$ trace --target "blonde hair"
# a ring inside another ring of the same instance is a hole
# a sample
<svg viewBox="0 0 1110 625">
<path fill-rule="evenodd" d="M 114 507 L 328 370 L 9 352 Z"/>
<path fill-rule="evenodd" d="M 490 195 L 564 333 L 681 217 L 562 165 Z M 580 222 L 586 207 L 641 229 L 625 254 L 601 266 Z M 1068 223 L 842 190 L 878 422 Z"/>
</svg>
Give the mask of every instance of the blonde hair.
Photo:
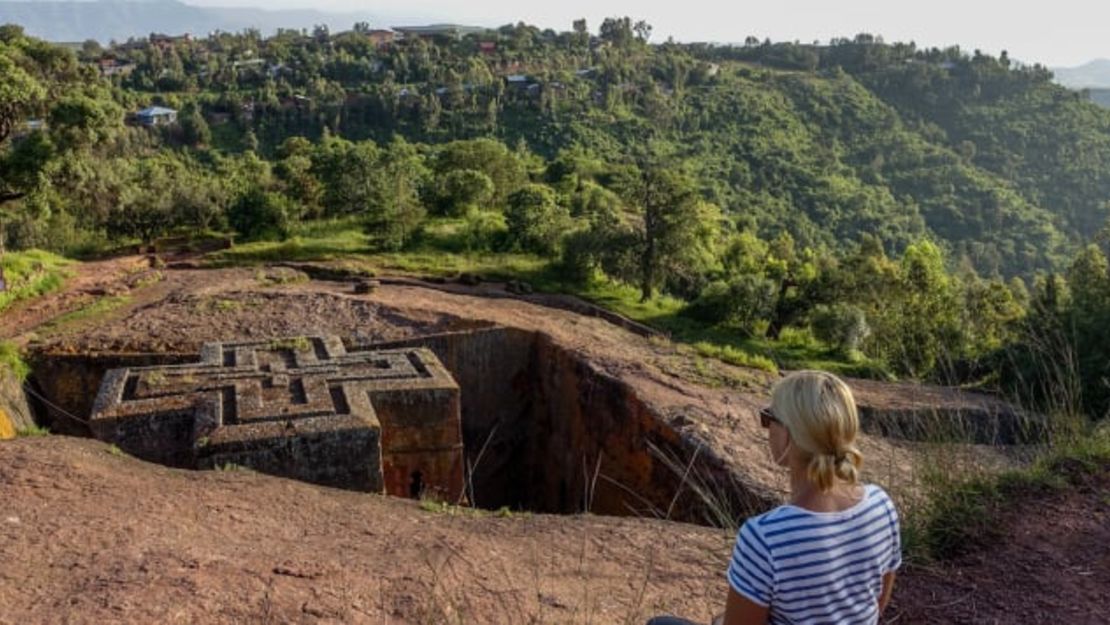
<svg viewBox="0 0 1110 625">
<path fill-rule="evenodd" d="M 859 470 L 864 458 L 854 443 L 859 427 L 858 412 L 851 390 L 842 380 L 832 374 L 816 371 L 800 371 L 789 374 L 777 383 L 772 390 L 772 409 L 776 418 L 790 433 L 793 443 L 809 456 L 807 471 L 809 479 L 823 491 L 831 490 L 837 477 L 851 484 L 859 483 Z"/>
</svg>

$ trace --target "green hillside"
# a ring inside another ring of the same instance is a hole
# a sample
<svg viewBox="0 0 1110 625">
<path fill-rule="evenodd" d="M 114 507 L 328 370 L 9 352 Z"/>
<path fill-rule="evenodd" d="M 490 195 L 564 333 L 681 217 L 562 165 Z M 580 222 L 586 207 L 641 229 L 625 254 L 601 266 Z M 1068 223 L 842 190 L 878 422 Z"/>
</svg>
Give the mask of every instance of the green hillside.
<svg viewBox="0 0 1110 625">
<path fill-rule="evenodd" d="M 818 46 L 753 41 L 741 46 L 650 44 L 651 26 L 625 18 L 606 20 L 595 34 L 581 21 L 565 33 L 519 25 L 471 34 L 453 31 L 394 40 L 362 23 L 345 33 L 285 31 L 267 39 L 252 31 L 197 40 L 162 39 L 102 48 L 91 41 L 75 52 L 24 36 L 17 26 L 0 27 L 0 232 L 9 249 L 42 248 L 78 256 L 175 233 L 235 232 L 260 257 L 329 249 L 327 240 L 297 240 L 325 230 L 342 239 L 343 254 L 384 255 L 407 267 L 433 256 L 443 266 L 529 265 L 534 279 L 580 294 L 639 292 L 644 303 L 666 296 L 650 320 L 692 340 L 759 352 L 789 366 L 835 361 L 866 373 L 998 380 L 998 367 L 983 364 L 1021 341 L 1029 320 L 1049 305 L 1061 327 L 1086 328 L 1072 317 L 1073 296 L 1108 282 L 1100 247 L 1110 208 L 1110 112 L 1053 82 L 1049 70 L 952 48 L 921 50 L 863 35 Z M 151 128 L 134 113 L 153 104 L 172 109 Z M 362 238 L 333 230 L 336 222 L 361 230 Z M 1085 269 L 1077 275 L 1071 261 L 1079 253 Z M 1103 306 L 1098 295 L 1081 316 Z M 622 299 L 615 307 L 644 311 Z"/>
</svg>

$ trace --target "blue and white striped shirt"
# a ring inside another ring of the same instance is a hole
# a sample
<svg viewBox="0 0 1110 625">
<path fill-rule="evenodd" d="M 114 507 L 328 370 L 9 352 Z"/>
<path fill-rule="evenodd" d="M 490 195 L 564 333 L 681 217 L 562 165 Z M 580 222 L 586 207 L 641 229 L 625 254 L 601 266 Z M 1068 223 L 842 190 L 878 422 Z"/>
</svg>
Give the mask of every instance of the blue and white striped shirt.
<svg viewBox="0 0 1110 625">
<path fill-rule="evenodd" d="M 760 605 L 770 607 L 769 622 L 773 624 L 878 624 L 878 603 L 884 574 L 901 565 L 901 546 L 897 511 L 888 495 L 878 486 L 866 485 L 864 498 L 850 509 L 834 512 L 813 512 L 788 504 L 747 520 L 739 532 L 728 572 L 729 585 L 737 592 Z"/>
</svg>

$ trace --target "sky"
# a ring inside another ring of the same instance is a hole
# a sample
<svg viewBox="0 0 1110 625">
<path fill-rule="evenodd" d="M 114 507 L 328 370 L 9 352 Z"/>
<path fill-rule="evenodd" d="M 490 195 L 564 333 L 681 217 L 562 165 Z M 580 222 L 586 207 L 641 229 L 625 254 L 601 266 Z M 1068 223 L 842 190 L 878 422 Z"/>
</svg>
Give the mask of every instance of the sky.
<svg viewBox="0 0 1110 625">
<path fill-rule="evenodd" d="M 1076 66 L 1097 58 L 1110 58 L 1110 3 L 1103 0 L 1059 0 L 1032 3 L 1027 0 L 824 0 L 765 0 L 758 2 L 731 0 L 639 0 L 467 0 L 404 0 L 398 3 L 379 0 L 184 0 L 187 4 L 276 8 L 311 8 L 336 11 L 356 11 L 491 26 L 520 21 L 567 31 L 575 18 L 585 17 L 594 31 L 605 16 L 624 15 L 646 20 L 655 27 L 652 41 L 659 42 L 671 36 L 680 41 L 740 42 L 749 35 L 776 40 L 822 41 L 863 32 L 882 35 L 887 41 L 914 41 L 920 46 L 944 46 L 956 44 L 967 50 L 979 49 L 995 55 L 1006 49 L 1014 60 L 1051 66 Z"/>
</svg>

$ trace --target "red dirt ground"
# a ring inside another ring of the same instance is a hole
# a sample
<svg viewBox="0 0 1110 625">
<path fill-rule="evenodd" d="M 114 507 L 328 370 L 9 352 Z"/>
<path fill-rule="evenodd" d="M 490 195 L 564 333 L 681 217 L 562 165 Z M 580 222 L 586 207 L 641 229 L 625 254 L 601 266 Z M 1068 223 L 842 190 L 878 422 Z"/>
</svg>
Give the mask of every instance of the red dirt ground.
<svg viewBox="0 0 1110 625">
<path fill-rule="evenodd" d="M 0 442 L 0 623 L 5 625 L 51 623 L 577 623 L 639 623 L 652 612 L 671 611 L 707 620 L 718 607 L 725 591 L 723 575 L 732 537 L 711 529 L 651 520 L 578 516 L 459 514 L 423 510 L 412 501 L 328 489 L 247 472 L 188 472 L 140 462 L 97 442 L 57 436 Z M 1110 605 L 1110 478 L 1104 475 L 1083 488 L 1025 502 L 1000 516 L 1001 543 L 936 569 L 908 568 L 900 577 L 886 623 L 1105 623 Z"/>
<path fill-rule="evenodd" d="M 1080 485 L 1059 493 L 1026 494 L 995 513 L 1001 535 L 998 542 L 941 565 L 914 569 L 900 583 L 897 600 L 888 613 L 891 622 L 904 623 L 971 624 L 1035 623 L 1102 624 L 1110 622 L 1110 471 L 1083 479 Z"/>
</svg>

